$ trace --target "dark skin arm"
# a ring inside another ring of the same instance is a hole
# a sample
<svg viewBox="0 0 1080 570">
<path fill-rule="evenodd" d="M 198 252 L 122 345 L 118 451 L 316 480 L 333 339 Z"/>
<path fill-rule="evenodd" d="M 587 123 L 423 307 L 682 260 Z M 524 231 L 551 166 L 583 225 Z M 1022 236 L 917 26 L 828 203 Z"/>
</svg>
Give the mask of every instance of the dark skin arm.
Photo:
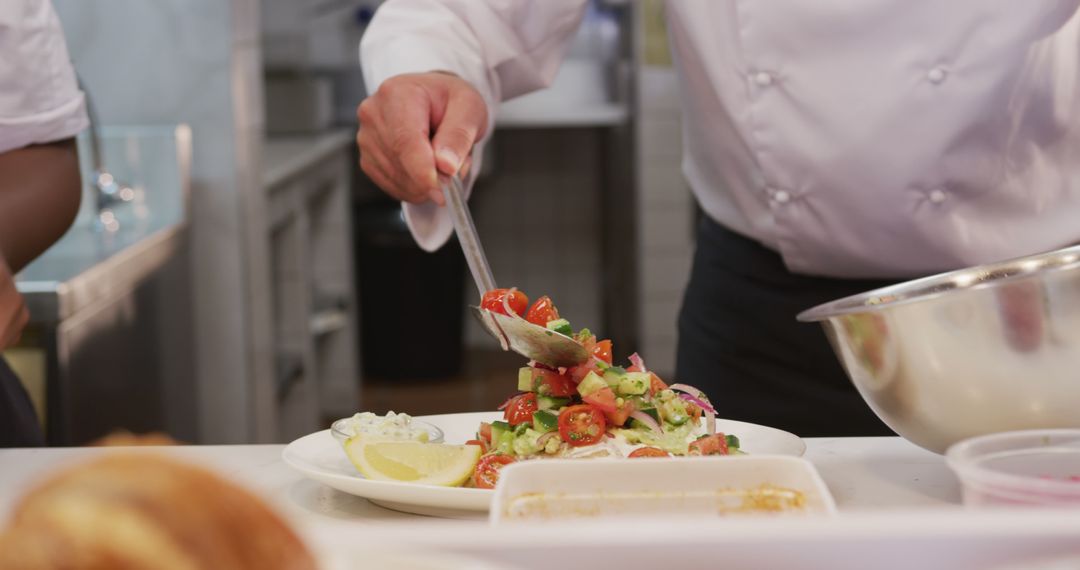
<svg viewBox="0 0 1080 570">
<path fill-rule="evenodd" d="M 25 147 L 0 154 L 0 253 L 13 273 L 19 271 L 59 239 L 70 226 L 78 211 L 81 198 L 81 185 L 77 149 L 74 138 L 62 141 Z"/>
<path fill-rule="evenodd" d="M 76 144 L 72 138 L 59 142 L 30 146 L 0 154 L 0 351 L 16 343 L 29 317 L 27 310 L 14 282 L 14 275 L 59 239 L 71 224 L 78 210 L 81 197 L 81 185 Z"/>
</svg>

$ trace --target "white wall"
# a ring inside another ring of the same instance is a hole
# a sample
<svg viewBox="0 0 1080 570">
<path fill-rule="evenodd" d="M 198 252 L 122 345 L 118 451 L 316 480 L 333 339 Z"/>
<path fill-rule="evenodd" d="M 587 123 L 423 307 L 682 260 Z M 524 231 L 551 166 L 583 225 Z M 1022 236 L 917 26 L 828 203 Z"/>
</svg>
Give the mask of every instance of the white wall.
<svg viewBox="0 0 1080 570">
<path fill-rule="evenodd" d="M 193 144 L 191 213 L 192 282 L 198 363 L 191 387 L 198 390 L 200 440 L 209 443 L 243 442 L 268 437 L 267 423 L 255 414 L 257 402 L 272 397 L 264 385 L 272 379 L 268 283 L 259 163 L 263 126 L 258 0 L 53 0 L 65 29 L 74 65 L 93 96 L 103 123 L 124 125 L 188 123 L 191 127 Z"/>
</svg>

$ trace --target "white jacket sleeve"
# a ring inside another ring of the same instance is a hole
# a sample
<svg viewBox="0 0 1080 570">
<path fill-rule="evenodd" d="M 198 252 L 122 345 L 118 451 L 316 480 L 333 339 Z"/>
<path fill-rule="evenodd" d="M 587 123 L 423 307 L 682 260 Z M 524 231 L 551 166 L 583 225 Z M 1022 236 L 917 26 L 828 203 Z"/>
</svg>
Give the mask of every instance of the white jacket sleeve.
<svg viewBox="0 0 1080 570">
<path fill-rule="evenodd" d="M 0 153 L 34 144 L 46 143 L 73 137 L 88 125 L 83 94 L 78 88 L 59 20 L 48 0 L 1 0 L 0 5 L 0 72 Z"/>
<path fill-rule="evenodd" d="M 580 22 L 588 4 L 588 0 L 387 0 L 378 10 L 361 43 L 360 51 L 366 88 L 372 94 L 386 78 L 405 73 L 448 71 L 455 73 L 476 87 L 488 104 L 489 118 L 488 129 L 473 151 L 472 178 L 479 171 L 484 142 L 494 127 L 495 109 L 498 102 L 548 86 L 553 80 L 573 34 Z M 421 205 L 403 204 L 404 215 L 412 234 L 422 248 L 431 252 L 444 244 L 453 232 L 452 224 L 444 209 L 430 203 Z M 472 179 L 465 186 L 471 190 Z"/>
</svg>

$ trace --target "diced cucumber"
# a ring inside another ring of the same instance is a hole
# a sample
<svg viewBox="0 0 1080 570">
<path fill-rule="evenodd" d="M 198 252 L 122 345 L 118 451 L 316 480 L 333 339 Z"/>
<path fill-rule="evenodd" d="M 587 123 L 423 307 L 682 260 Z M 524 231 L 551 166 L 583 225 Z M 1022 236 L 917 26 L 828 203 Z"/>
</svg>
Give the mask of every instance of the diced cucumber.
<svg viewBox="0 0 1080 570">
<path fill-rule="evenodd" d="M 667 422 L 673 425 L 678 426 L 684 424 L 690 419 L 684 401 L 678 398 L 674 398 L 660 404 L 659 408 L 660 416 Z"/>
<path fill-rule="evenodd" d="M 553 431 L 558 428 L 558 416 L 546 410 L 539 410 L 533 413 L 533 429 L 541 433 L 545 433 Z"/>
<path fill-rule="evenodd" d="M 498 439 L 495 448 L 496 452 L 510 455 L 514 455 L 514 443 L 515 439 L 514 432 L 503 432 Z"/>
<path fill-rule="evenodd" d="M 514 436 L 512 428 L 507 422 L 501 421 L 494 421 L 491 425 L 491 439 L 494 450 L 500 452 L 509 454 L 513 454 L 513 442 Z"/>
<path fill-rule="evenodd" d="M 525 429 L 514 437 L 512 445 L 514 455 L 522 456 L 531 456 L 542 451 L 538 444 L 538 439 L 544 433 L 531 429 Z"/>
<path fill-rule="evenodd" d="M 583 398 L 593 394 L 605 388 L 609 388 L 607 382 L 594 372 L 590 371 L 582 380 L 577 389 L 579 393 Z"/>
<path fill-rule="evenodd" d="M 557 410 L 570 404 L 570 398 L 559 398 L 547 396 L 537 396 L 537 405 L 539 410 Z"/>
<path fill-rule="evenodd" d="M 606 372 L 611 372 L 620 376 L 627 374 L 626 369 L 620 366 L 609 366 L 606 370 Z"/>
<path fill-rule="evenodd" d="M 628 396 L 645 394 L 648 390 L 650 383 L 650 376 L 646 373 L 635 372 L 631 373 L 627 373 L 621 377 L 617 387 L 617 392 L 622 395 Z M 604 375 L 606 380 L 607 374 Z"/>
<path fill-rule="evenodd" d="M 726 435 L 725 438 L 729 449 L 740 449 L 740 441 L 738 437 L 733 435 Z"/>
<path fill-rule="evenodd" d="M 491 441 L 494 447 L 498 445 L 503 435 L 512 432 L 511 427 L 507 422 L 501 421 L 494 421 L 491 425 Z"/>
<path fill-rule="evenodd" d="M 546 328 L 555 332 L 568 336 L 573 336 L 573 332 L 569 322 L 565 319 L 559 319 L 550 321 L 546 324 Z"/>
<path fill-rule="evenodd" d="M 532 368 L 528 367 L 523 367 L 519 369 L 517 390 L 524 392 L 529 392 L 534 391 L 534 372 Z"/>
</svg>

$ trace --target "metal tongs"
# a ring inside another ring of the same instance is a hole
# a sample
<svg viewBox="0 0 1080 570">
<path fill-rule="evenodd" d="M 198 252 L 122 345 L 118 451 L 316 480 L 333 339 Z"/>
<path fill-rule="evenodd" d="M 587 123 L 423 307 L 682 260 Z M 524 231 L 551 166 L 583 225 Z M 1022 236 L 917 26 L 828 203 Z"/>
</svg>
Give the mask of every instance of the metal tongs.
<svg viewBox="0 0 1080 570">
<path fill-rule="evenodd" d="M 569 337 L 529 322 L 518 315 L 505 315 L 470 305 L 474 315 L 499 342 L 504 350 L 510 349 L 530 359 L 552 367 L 567 367 L 579 364 L 588 359 L 589 355 L 582 345 Z M 488 291 L 495 289 L 496 285 L 465 200 L 463 186 L 459 177 L 440 175 L 440 182 L 450 216 L 469 268 L 481 297 Z"/>
</svg>

